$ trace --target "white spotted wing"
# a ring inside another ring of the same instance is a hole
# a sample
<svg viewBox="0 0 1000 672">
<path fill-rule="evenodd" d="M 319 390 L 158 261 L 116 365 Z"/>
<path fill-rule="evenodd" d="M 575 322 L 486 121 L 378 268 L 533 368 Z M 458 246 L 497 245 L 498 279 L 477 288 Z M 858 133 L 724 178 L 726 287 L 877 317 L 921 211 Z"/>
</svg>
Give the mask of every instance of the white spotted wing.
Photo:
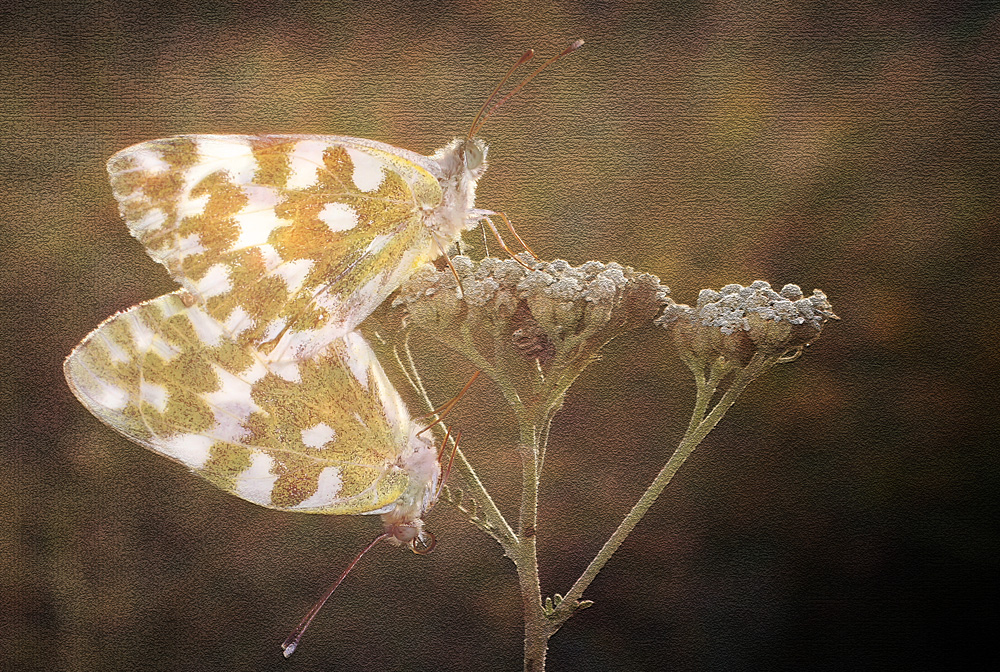
<svg viewBox="0 0 1000 672">
<path fill-rule="evenodd" d="M 369 140 L 337 136 L 274 135 L 270 136 L 190 135 L 145 142 L 120 151 L 107 162 L 112 187 L 130 231 L 208 313 L 239 342 L 251 345 L 272 360 L 308 357 L 357 327 L 416 267 L 439 256 L 479 219 L 481 212 L 473 209 L 476 183 L 485 169 L 485 145 L 478 139 L 458 139 L 430 157 Z"/>
<path fill-rule="evenodd" d="M 416 435 L 418 430 L 365 340 L 356 331 L 333 341 L 312 359 L 268 361 L 254 347 L 239 343 L 182 290 L 138 305 L 111 317 L 86 337 L 65 361 L 65 375 L 75 396 L 98 418 L 128 438 L 183 465 L 224 490 L 252 502 L 277 509 L 318 513 L 390 513 L 399 508 L 395 518 L 407 521 L 422 515 L 436 486 L 438 471 L 436 452 L 430 442 Z"/>
</svg>

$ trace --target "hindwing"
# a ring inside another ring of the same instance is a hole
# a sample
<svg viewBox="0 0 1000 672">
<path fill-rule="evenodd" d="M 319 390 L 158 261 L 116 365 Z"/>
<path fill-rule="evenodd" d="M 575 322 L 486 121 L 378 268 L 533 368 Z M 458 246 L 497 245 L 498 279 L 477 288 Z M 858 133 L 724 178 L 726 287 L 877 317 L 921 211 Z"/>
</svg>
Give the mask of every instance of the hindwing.
<svg viewBox="0 0 1000 672">
<path fill-rule="evenodd" d="M 112 316 L 86 337 L 65 361 L 65 373 L 73 392 L 92 413 L 115 430 L 151 450 L 179 462 L 222 489 L 254 503 L 278 509 L 319 513 L 382 513 L 406 491 L 410 477 L 405 465 L 417 430 L 366 341 L 356 331 L 331 342 L 319 355 L 307 360 L 269 360 L 252 346 L 238 342 L 201 307 L 181 290 L 141 304 Z"/>
</svg>

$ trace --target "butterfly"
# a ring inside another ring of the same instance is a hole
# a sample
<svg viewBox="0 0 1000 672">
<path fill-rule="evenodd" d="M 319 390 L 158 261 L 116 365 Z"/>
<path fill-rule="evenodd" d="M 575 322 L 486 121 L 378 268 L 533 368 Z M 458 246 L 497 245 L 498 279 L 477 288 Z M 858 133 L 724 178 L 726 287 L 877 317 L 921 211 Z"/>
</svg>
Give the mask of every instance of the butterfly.
<svg viewBox="0 0 1000 672">
<path fill-rule="evenodd" d="M 387 536 L 420 552 L 433 545 L 433 536 L 423 530 L 423 516 L 436 500 L 441 471 L 438 451 L 411 417 L 367 342 L 357 331 L 329 343 L 322 353 L 310 359 L 270 362 L 255 347 L 233 341 L 226 330 L 182 289 L 114 314 L 89 334 L 65 360 L 64 369 L 71 391 L 97 418 L 129 439 L 184 466 L 226 492 L 256 504 L 284 511 L 329 514 L 381 514 Z"/>
<path fill-rule="evenodd" d="M 138 444 L 180 463 L 228 493 L 273 509 L 312 513 L 382 515 L 384 536 L 423 554 L 434 546 L 434 536 L 423 529 L 423 517 L 438 498 L 442 476 L 440 452 L 411 417 L 365 340 L 355 328 L 421 265 L 445 254 L 464 232 L 484 220 L 504 244 L 489 218 L 500 213 L 475 208 L 475 189 L 487 166 L 487 146 L 475 134 L 491 114 L 546 66 L 582 46 L 580 40 L 541 66 L 491 108 L 491 102 L 514 70 L 533 56 L 530 50 L 511 68 L 480 110 L 469 132 L 429 157 L 371 140 L 341 136 L 297 135 L 186 135 L 140 143 L 116 153 L 107 163 L 112 189 L 130 231 L 183 288 L 111 316 L 91 333 L 68 355 L 63 368 L 72 393 L 101 421 Z M 289 656 L 322 600 L 283 646 Z"/>
<path fill-rule="evenodd" d="M 446 253 L 465 231 L 486 220 L 500 239 L 489 217 L 502 214 L 474 207 L 476 187 L 487 167 L 487 145 L 474 135 L 491 113 L 547 65 L 583 45 L 578 41 L 536 70 L 483 116 L 483 112 L 514 70 L 534 54 L 530 51 L 509 71 L 483 107 L 465 138 L 456 138 L 429 157 L 372 140 L 341 136 L 299 135 L 187 135 L 139 143 L 113 155 L 107 165 L 113 191 L 130 232 L 208 314 L 238 343 L 251 346 L 269 361 L 309 358 L 323 350 L 328 343 L 352 331 L 418 267 Z"/>
</svg>

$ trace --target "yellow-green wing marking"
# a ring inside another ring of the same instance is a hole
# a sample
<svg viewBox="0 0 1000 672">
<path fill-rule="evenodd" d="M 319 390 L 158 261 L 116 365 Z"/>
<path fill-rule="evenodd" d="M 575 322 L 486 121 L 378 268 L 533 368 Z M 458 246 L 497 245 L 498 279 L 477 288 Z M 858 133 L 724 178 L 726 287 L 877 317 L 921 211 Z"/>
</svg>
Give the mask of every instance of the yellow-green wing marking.
<svg viewBox="0 0 1000 672">
<path fill-rule="evenodd" d="M 310 357 L 332 340 L 352 331 L 415 267 L 440 255 L 435 228 L 427 222 L 444 201 L 438 166 L 432 159 L 379 143 L 340 136 L 237 136 L 189 135 L 141 143 L 119 152 L 107 162 L 112 188 L 132 234 L 238 343 L 251 345 L 273 360 Z"/>
<path fill-rule="evenodd" d="M 321 513 L 381 513 L 392 509 L 409 485 L 423 493 L 437 476 L 419 476 L 428 483 L 411 483 L 413 455 L 433 450 L 421 441 L 403 403 L 388 380 L 367 343 L 356 331 L 334 341 L 312 360 L 266 361 L 256 349 L 233 341 L 223 327 L 181 290 L 138 305 L 111 317 L 86 337 L 65 361 L 65 373 L 72 391 L 93 414 L 129 439 L 182 464 L 224 490 L 252 502 L 277 509 Z"/>
</svg>

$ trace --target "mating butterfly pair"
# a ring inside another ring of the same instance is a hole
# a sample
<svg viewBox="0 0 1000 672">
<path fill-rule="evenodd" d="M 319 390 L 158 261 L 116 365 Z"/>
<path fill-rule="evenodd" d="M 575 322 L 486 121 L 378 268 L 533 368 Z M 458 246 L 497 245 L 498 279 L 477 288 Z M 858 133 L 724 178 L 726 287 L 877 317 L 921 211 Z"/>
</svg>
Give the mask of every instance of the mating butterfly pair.
<svg viewBox="0 0 1000 672">
<path fill-rule="evenodd" d="M 436 493 L 440 471 L 435 448 L 419 431 L 357 327 L 417 266 L 435 258 L 486 213 L 472 208 L 476 183 L 485 168 L 486 146 L 478 139 L 456 140 L 430 158 L 375 142 L 345 137 L 295 136 L 184 136 L 139 144 L 115 155 L 108 164 L 113 190 L 131 232 L 184 288 L 113 316 L 89 335 L 68 357 L 64 368 L 72 391 L 100 420 L 143 446 L 178 461 L 221 488 L 254 503 L 284 510 L 338 514 L 381 513 L 389 534 L 403 542 L 422 541 L 421 518 Z"/>
<path fill-rule="evenodd" d="M 466 231 L 495 213 L 474 208 L 476 185 L 486 168 L 486 145 L 474 135 L 486 118 L 549 63 L 583 45 L 580 40 L 525 78 L 506 98 L 486 109 L 513 70 L 532 56 L 530 51 L 513 67 L 484 105 L 466 138 L 457 139 L 429 157 L 373 141 L 349 137 L 289 135 L 243 136 L 191 135 L 145 142 L 121 151 L 107 162 L 112 187 L 130 231 L 183 288 L 112 316 L 88 335 L 67 358 L 64 367 L 71 390 L 96 417 L 128 438 L 185 466 L 224 490 L 256 504 L 288 511 L 336 514 L 382 514 L 386 535 L 418 551 L 433 545 L 433 536 L 423 532 L 423 516 L 436 499 L 441 473 L 438 450 L 413 421 L 357 326 L 417 268 L 443 254 Z M 293 651 L 304 626 L 285 645 L 286 656 Z"/>
</svg>

